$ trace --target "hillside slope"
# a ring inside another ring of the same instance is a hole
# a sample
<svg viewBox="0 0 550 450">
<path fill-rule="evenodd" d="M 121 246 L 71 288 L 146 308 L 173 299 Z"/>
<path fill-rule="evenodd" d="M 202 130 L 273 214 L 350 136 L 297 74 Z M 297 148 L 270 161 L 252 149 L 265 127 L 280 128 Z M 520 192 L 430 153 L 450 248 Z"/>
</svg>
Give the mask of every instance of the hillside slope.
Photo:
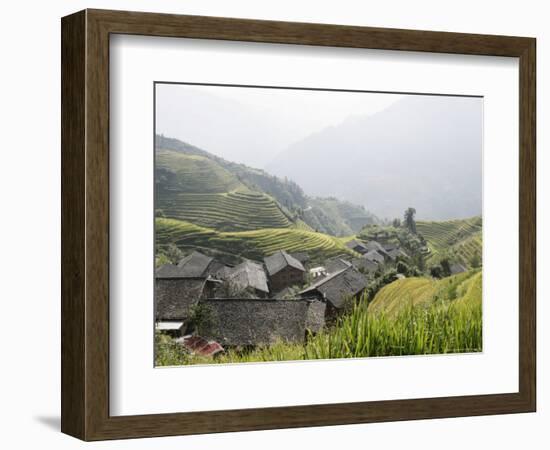
<svg viewBox="0 0 550 450">
<path fill-rule="evenodd" d="M 156 159 L 156 215 L 189 221 L 200 225 L 228 231 L 249 230 L 263 228 L 287 228 L 291 223 L 278 204 L 272 197 L 261 192 L 249 189 L 233 174 L 213 160 L 204 156 L 187 154 L 159 148 Z"/>
<path fill-rule="evenodd" d="M 298 185 L 291 180 L 278 178 L 261 170 L 228 161 L 179 140 L 156 136 L 156 208 L 159 216 L 174 218 L 225 231 L 236 231 L 269 228 L 286 228 L 296 225 L 336 236 L 345 236 L 358 231 L 363 225 L 376 222 L 377 218 L 362 207 L 332 198 L 314 199 L 308 197 Z"/>
<path fill-rule="evenodd" d="M 378 313 L 383 313 L 388 316 L 397 315 L 401 311 L 412 306 L 429 306 L 433 304 L 444 302 L 464 306 L 481 306 L 482 290 L 482 274 L 480 270 L 472 270 L 464 273 L 439 280 L 428 278 L 408 278 L 395 281 L 381 289 L 369 305 L 369 312 Z"/>
<path fill-rule="evenodd" d="M 328 235 L 294 227 L 290 228 L 268 228 L 257 230 L 233 232 L 225 232 L 173 219 L 157 218 L 155 222 L 156 230 L 157 251 L 161 251 L 172 243 L 177 245 L 179 249 L 195 248 L 210 254 L 214 253 L 231 263 L 231 258 L 236 256 L 258 260 L 279 250 L 285 250 L 289 252 L 307 252 L 312 261 L 319 260 L 341 254 L 353 254 L 339 239 Z"/>
<path fill-rule="evenodd" d="M 362 229 L 365 225 L 378 223 L 378 219 L 363 207 L 349 202 L 339 200 L 333 197 L 321 198 L 309 198 L 308 202 L 309 206 L 303 212 L 303 219 L 313 228 L 319 231 L 336 236 L 346 236 L 355 234 Z"/>
<path fill-rule="evenodd" d="M 476 254 L 481 260 L 482 256 L 482 220 L 480 216 L 467 219 L 446 221 L 444 222 L 432 222 L 420 221 L 416 223 L 417 230 L 426 240 L 431 251 L 429 260 L 434 261 L 440 256 L 445 254 L 459 261 L 466 266 L 470 268 L 472 259 Z"/>
</svg>

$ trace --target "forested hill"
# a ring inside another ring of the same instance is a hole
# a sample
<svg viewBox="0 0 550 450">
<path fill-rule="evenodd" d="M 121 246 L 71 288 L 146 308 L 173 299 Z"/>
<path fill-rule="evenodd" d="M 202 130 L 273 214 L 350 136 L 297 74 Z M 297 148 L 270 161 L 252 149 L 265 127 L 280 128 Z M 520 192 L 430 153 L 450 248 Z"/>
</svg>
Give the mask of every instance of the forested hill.
<svg viewBox="0 0 550 450">
<path fill-rule="evenodd" d="M 225 160 L 197 147 L 178 140 L 156 135 L 156 203 L 157 215 L 181 220 L 225 231 L 236 231 L 269 228 L 299 227 L 338 236 L 350 235 L 360 230 L 363 225 L 377 222 L 376 217 L 361 206 L 331 198 L 309 198 L 299 185 L 290 180 L 276 177 L 262 170 Z"/>
</svg>

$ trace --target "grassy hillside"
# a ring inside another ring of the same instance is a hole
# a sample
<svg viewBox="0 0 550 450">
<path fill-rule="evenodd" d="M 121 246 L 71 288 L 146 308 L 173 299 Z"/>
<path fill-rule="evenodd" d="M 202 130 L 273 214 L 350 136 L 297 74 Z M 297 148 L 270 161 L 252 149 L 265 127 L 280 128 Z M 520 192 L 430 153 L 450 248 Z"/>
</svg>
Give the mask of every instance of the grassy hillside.
<svg viewBox="0 0 550 450">
<path fill-rule="evenodd" d="M 344 253 L 350 253 L 340 239 L 327 235 L 298 228 L 267 228 L 256 230 L 233 232 L 221 231 L 178 220 L 163 218 L 156 218 L 156 234 L 158 251 L 173 243 L 180 248 L 204 248 L 227 254 L 243 256 L 248 258 L 259 259 L 281 249 L 290 252 L 308 252 L 311 259 L 322 259 Z"/>
<path fill-rule="evenodd" d="M 379 291 L 369 306 L 369 311 L 375 313 L 383 313 L 387 316 L 394 316 L 408 308 L 421 306 L 428 307 L 434 304 L 448 302 L 467 305 L 481 305 L 482 287 L 482 273 L 478 270 L 472 270 L 461 274 L 437 280 L 429 278 L 408 278 L 396 281 L 386 286 Z"/>
<path fill-rule="evenodd" d="M 236 231 L 266 228 L 304 227 L 335 236 L 342 236 L 353 234 L 366 224 L 376 222 L 377 218 L 363 207 L 333 198 L 314 199 L 307 196 L 299 186 L 291 180 L 278 178 L 262 170 L 225 160 L 182 141 L 156 135 L 156 208 L 161 215 L 227 231 Z"/>
<path fill-rule="evenodd" d="M 157 149 L 155 161 L 156 179 L 157 188 L 171 192 L 200 193 L 221 193 L 245 187 L 242 183 L 230 172 L 211 159 L 204 156 L 180 153 L 175 151 L 163 149 Z"/>
<path fill-rule="evenodd" d="M 377 218 L 363 207 L 331 197 L 326 198 L 310 198 L 308 202 L 309 207 L 303 211 L 304 220 L 316 230 L 336 236 L 345 236 L 355 234 L 367 224 L 373 224 L 377 222 Z"/>
<path fill-rule="evenodd" d="M 186 154 L 174 151 L 161 149 L 157 150 L 156 167 L 156 212 L 166 217 L 188 221 L 200 225 L 228 231 L 249 230 L 264 228 L 283 228 L 288 227 L 292 224 L 273 198 L 261 192 L 249 189 L 233 174 L 220 165 L 216 161 L 200 155 Z"/>
<path fill-rule="evenodd" d="M 417 231 L 424 236 L 427 241 L 431 251 L 430 259 L 435 259 L 443 253 L 447 252 L 469 267 L 471 258 L 477 253 L 481 259 L 482 253 L 482 220 L 479 216 L 468 219 L 456 220 L 441 222 L 425 222 L 421 221 L 417 222 Z"/>
</svg>

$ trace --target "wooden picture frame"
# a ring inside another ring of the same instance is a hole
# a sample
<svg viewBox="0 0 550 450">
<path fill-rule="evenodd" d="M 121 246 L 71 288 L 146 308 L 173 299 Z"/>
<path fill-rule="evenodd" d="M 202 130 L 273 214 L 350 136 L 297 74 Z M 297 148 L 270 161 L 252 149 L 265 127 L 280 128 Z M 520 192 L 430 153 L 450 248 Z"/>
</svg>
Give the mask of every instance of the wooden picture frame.
<svg viewBox="0 0 550 450">
<path fill-rule="evenodd" d="M 62 432 L 86 440 L 95 440 L 302 427 L 525 412 L 536 411 L 536 263 L 535 57 L 536 41 L 532 38 L 344 26 L 99 10 L 86 10 L 62 18 L 62 290 Z M 210 39 L 425 52 L 519 57 L 519 103 L 520 130 L 519 149 L 520 167 L 519 240 L 519 392 L 502 394 L 280 407 L 254 409 L 129 416 L 109 416 L 109 35 L 118 34 Z"/>
</svg>

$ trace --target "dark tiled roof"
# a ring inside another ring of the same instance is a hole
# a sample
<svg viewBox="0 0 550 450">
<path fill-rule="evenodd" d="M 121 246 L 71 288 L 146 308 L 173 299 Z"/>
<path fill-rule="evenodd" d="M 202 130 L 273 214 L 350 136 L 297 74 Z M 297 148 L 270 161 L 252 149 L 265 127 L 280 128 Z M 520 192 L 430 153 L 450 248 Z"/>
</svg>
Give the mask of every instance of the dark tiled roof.
<svg viewBox="0 0 550 450">
<path fill-rule="evenodd" d="M 394 249 L 398 249 L 400 248 L 400 244 L 398 243 L 388 243 L 383 245 L 383 248 L 388 252 Z"/>
<path fill-rule="evenodd" d="M 379 242 L 375 241 L 370 241 L 366 244 L 366 248 L 370 251 L 376 251 L 380 253 L 382 255 L 386 253 L 387 253 L 385 249 Z"/>
<path fill-rule="evenodd" d="M 289 266 L 301 271 L 305 271 L 305 270 L 301 262 L 283 250 L 280 250 L 275 253 L 269 256 L 264 258 L 264 262 L 266 266 L 268 272 L 271 276 L 277 273 L 285 267 Z"/>
<path fill-rule="evenodd" d="M 235 268 L 231 267 L 224 265 L 224 266 L 218 269 L 213 275 L 214 277 L 222 280 L 226 280 L 230 275 L 234 269 Z"/>
<path fill-rule="evenodd" d="M 168 278 L 164 279 L 158 278 L 155 282 L 155 316 L 157 320 L 186 320 L 189 316 L 190 310 L 199 300 L 202 296 L 206 280 L 198 278 Z"/>
<path fill-rule="evenodd" d="M 306 252 L 292 252 L 294 253 L 290 253 L 290 255 L 299 261 L 303 264 L 309 261 L 309 254 Z"/>
<path fill-rule="evenodd" d="M 325 261 L 324 266 L 327 272 L 330 274 L 334 273 L 351 266 L 351 262 L 350 262 L 345 259 L 337 257 L 334 257 L 329 259 Z"/>
<path fill-rule="evenodd" d="M 408 258 L 408 254 L 400 248 L 398 246 L 387 251 L 387 253 L 392 259 L 396 259 L 398 257 Z"/>
<path fill-rule="evenodd" d="M 169 263 L 159 267 L 156 271 L 156 278 L 181 278 L 181 274 L 180 276 L 181 271 L 177 266 L 170 263 Z"/>
<path fill-rule="evenodd" d="M 367 259 L 363 257 L 359 258 L 354 258 L 351 262 L 353 266 L 357 269 L 362 270 L 369 273 L 374 272 L 378 269 L 379 265 L 378 263 L 368 259 Z"/>
<path fill-rule="evenodd" d="M 246 260 L 231 270 L 226 279 L 230 281 L 236 285 L 243 288 L 250 287 L 262 292 L 269 293 L 266 274 L 262 265 L 259 263 L 248 260 Z"/>
<path fill-rule="evenodd" d="M 300 292 L 301 296 L 306 296 L 315 292 L 319 293 L 336 308 L 340 309 L 345 306 L 346 299 L 357 295 L 365 289 L 366 285 L 365 277 L 353 267 L 349 267 L 340 271 L 328 276 L 317 282 Z"/>
<path fill-rule="evenodd" d="M 384 262 L 384 258 L 383 254 L 382 254 L 376 250 L 371 250 L 362 257 L 370 261 L 380 263 Z"/>
<path fill-rule="evenodd" d="M 177 266 L 181 271 L 181 277 L 197 277 L 208 276 L 207 272 L 209 267 L 213 260 L 214 259 L 201 253 L 196 251 L 194 251 L 189 255 L 185 257 L 179 262 Z"/>
<path fill-rule="evenodd" d="M 208 339 L 213 339 L 224 346 L 246 346 L 269 345 L 279 341 L 304 343 L 307 327 L 316 332 L 324 326 L 324 312 L 326 305 L 319 301 L 302 299 L 288 300 L 232 299 L 209 299 L 200 301 L 208 310 L 209 319 L 201 328 L 201 335 Z"/>
<path fill-rule="evenodd" d="M 353 249 L 359 248 L 360 250 L 365 251 L 368 249 L 363 243 L 355 239 L 353 239 L 345 244 L 348 248 Z"/>
</svg>

